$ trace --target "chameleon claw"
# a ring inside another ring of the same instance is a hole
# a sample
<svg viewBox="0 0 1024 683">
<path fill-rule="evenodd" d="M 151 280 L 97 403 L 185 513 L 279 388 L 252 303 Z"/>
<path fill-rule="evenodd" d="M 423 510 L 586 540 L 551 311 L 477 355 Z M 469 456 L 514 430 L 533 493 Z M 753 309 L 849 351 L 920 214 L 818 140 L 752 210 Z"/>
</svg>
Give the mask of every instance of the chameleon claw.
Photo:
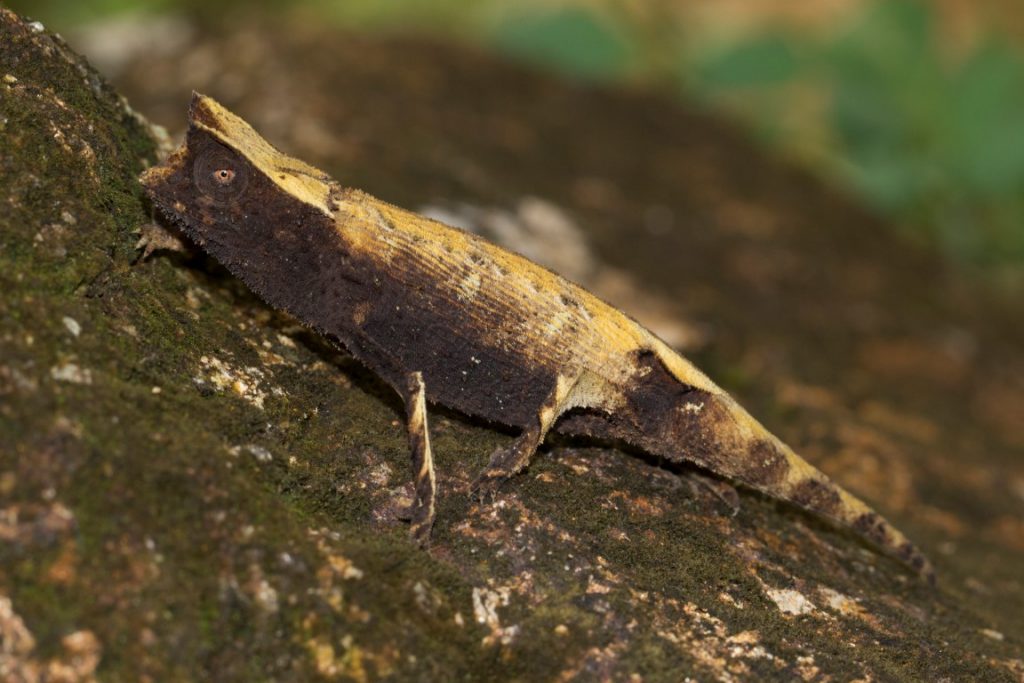
<svg viewBox="0 0 1024 683">
<path fill-rule="evenodd" d="M 528 430 L 515 441 L 507 446 L 495 449 L 488 464 L 480 473 L 473 482 L 470 489 L 472 496 L 480 502 L 493 502 L 497 495 L 498 489 L 508 480 L 523 470 L 527 465 L 530 457 L 536 450 L 542 430 Z"/>
<path fill-rule="evenodd" d="M 494 502 L 497 497 L 498 488 L 507 480 L 509 475 L 502 471 L 491 468 L 487 468 L 480 473 L 471 485 L 470 490 L 471 496 L 480 503 Z"/>
<path fill-rule="evenodd" d="M 136 257 L 136 262 L 146 262 L 155 251 L 170 251 L 188 255 L 189 249 L 178 235 L 172 232 L 156 223 L 148 223 L 138 227 L 136 231 L 140 236 L 135 246 L 136 250 L 142 252 Z"/>
</svg>

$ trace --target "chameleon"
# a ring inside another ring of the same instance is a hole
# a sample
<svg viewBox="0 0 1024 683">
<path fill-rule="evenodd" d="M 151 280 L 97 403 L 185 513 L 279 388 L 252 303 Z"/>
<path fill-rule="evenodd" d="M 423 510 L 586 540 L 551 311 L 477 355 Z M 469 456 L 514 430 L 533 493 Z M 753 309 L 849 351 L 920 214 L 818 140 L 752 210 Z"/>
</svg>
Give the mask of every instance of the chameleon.
<svg viewBox="0 0 1024 683">
<path fill-rule="evenodd" d="M 497 448 L 472 484 L 471 493 L 481 499 L 493 497 L 501 484 L 526 468 L 549 432 L 622 442 L 672 463 L 688 463 L 796 506 L 850 530 L 933 582 L 935 573 L 927 557 L 886 519 L 795 453 L 689 361 L 633 319 L 572 282 L 481 237 L 393 205 L 336 181 L 324 172 L 277 150 L 242 119 L 208 96 L 193 93 L 185 141 L 162 162 L 139 176 L 145 193 L 159 212 L 268 304 L 290 314 L 365 364 L 398 394 L 404 403 L 414 485 L 409 534 L 414 542 L 427 546 L 434 521 L 437 489 L 428 425 L 427 402 L 519 430 L 507 445 Z"/>
</svg>

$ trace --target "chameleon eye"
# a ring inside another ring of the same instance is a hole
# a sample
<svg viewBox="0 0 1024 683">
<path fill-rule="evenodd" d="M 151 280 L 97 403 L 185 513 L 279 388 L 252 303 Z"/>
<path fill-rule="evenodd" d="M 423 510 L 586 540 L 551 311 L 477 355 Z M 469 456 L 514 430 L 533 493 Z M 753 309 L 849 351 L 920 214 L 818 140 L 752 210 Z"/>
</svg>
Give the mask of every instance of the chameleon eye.
<svg viewBox="0 0 1024 683">
<path fill-rule="evenodd" d="M 227 203 L 238 199 L 246 189 L 248 177 L 245 162 L 233 151 L 222 145 L 211 145 L 198 153 L 194 161 L 193 174 L 193 181 L 200 193 L 218 203 Z"/>
<path fill-rule="evenodd" d="M 226 186 L 231 184 L 235 178 L 236 174 L 234 170 L 229 168 L 222 168 L 214 171 L 213 176 L 214 181 L 222 185 Z"/>
</svg>

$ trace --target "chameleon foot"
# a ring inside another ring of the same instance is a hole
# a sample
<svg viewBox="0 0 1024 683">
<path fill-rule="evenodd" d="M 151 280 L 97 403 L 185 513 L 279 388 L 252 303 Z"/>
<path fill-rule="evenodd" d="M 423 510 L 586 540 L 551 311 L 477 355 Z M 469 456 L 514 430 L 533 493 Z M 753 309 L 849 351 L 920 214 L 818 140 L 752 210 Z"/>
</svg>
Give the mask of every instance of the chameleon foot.
<svg viewBox="0 0 1024 683">
<path fill-rule="evenodd" d="M 517 473 L 519 469 L 512 469 L 495 464 L 509 459 L 511 449 L 499 448 L 492 454 L 491 463 L 480 472 L 471 485 L 470 493 L 473 498 L 481 503 L 488 502 L 493 502 L 501 485 Z"/>
<path fill-rule="evenodd" d="M 415 513 L 410 528 L 410 540 L 420 548 L 425 548 L 429 546 L 431 537 L 432 525 L 433 520 L 432 515 Z"/>
<path fill-rule="evenodd" d="M 737 515 L 741 507 L 739 495 L 735 488 L 727 482 L 716 479 L 694 472 L 688 472 L 687 477 L 692 491 L 696 496 L 701 488 L 710 493 L 728 509 L 728 516 L 733 517 Z"/>
</svg>

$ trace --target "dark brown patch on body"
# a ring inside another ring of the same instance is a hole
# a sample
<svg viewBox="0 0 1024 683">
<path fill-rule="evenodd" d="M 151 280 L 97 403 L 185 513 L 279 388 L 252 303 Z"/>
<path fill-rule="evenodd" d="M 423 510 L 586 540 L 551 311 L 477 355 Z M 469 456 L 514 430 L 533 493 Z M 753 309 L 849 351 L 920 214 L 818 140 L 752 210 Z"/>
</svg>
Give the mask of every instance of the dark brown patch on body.
<svg viewBox="0 0 1024 683">
<path fill-rule="evenodd" d="M 570 296 L 563 293 L 559 295 L 559 299 L 562 304 L 563 305 L 570 308 L 582 308 L 582 303 L 575 298 Z"/>
<path fill-rule="evenodd" d="M 617 436 L 653 455 L 657 455 L 675 462 L 689 461 L 725 475 L 732 475 L 727 465 L 735 456 L 720 437 L 722 433 L 719 428 L 725 421 L 724 409 L 712 394 L 682 383 L 672 375 L 652 350 L 641 350 L 632 355 L 635 371 L 633 380 L 625 391 L 626 403 L 620 410 Z"/>
<path fill-rule="evenodd" d="M 833 484 L 816 479 L 805 479 L 795 486 L 789 494 L 789 499 L 801 507 L 832 517 L 836 517 L 842 506 L 842 501 L 838 492 Z"/>
<path fill-rule="evenodd" d="M 623 439 L 622 427 L 616 427 L 613 416 L 593 410 L 576 408 L 564 414 L 552 430 L 556 433 L 571 436 L 577 436 L 592 437 L 596 439 Z"/>
<path fill-rule="evenodd" d="M 460 304 L 448 279 L 442 281 L 414 258 L 399 252 L 388 265 L 358 258 L 365 270 L 376 271 L 368 300 L 372 303 L 361 326 L 361 334 L 388 348 L 400 367 L 422 371 L 430 399 L 462 412 L 512 426 L 524 427 L 536 420 L 537 412 L 554 387 L 557 377 L 556 362 L 545 363 L 543 357 L 530 359 L 499 342 L 498 331 L 509 327 L 522 312 L 509 308 L 496 310 L 490 317 L 469 316 L 466 309 L 475 302 Z M 517 348 L 528 349 L 530 344 L 524 340 Z"/>
<path fill-rule="evenodd" d="M 881 516 L 873 512 L 869 512 L 861 515 L 853 521 L 852 526 L 859 533 L 876 544 L 885 547 L 888 536 L 888 524 Z"/>
<path fill-rule="evenodd" d="M 936 583 L 936 576 L 934 568 L 926 557 L 910 542 L 904 542 L 896 551 L 896 556 L 905 563 L 911 567 L 927 580 L 930 585 L 934 587 Z"/>
<path fill-rule="evenodd" d="M 745 478 L 749 483 L 769 487 L 776 487 L 785 480 L 791 468 L 785 455 L 770 441 L 756 441 L 749 447 Z"/>
<path fill-rule="evenodd" d="M 897 557 L 914 568 L 916 570 L 920 572 L 926 567 L 927 561 L 924 557 L 913 544 L 906 542 L 899 547 L 896 552 Z"/>
</svg>

